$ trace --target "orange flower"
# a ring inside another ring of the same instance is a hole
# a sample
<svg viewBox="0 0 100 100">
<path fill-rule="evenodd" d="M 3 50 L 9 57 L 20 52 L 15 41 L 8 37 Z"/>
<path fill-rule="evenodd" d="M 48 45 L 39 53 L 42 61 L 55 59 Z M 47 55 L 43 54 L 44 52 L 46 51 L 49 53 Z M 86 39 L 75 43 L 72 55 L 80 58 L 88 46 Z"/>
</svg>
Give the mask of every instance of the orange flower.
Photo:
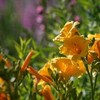
<svg viewBox="0 0 100 100">
<path fill-rule="evenodd" d="M 39 79 L 41 79 L 43 80 L 42 82 L 41 82 L 39 83 L 43 83 L 43 82 L 44 81 L 47 82 L 47 81 L 41 78 L 43 77 L 49 78 L 47 79 L 52 80 L 52 78 L 49 73 L 48 69 L 51 69 L 51 71 L 57 71 L 60 76 L 67 80 L 72 76 L 79 76 L 86 72 L 84 64 L 82 60 L 78 60 L 76 61 L 69 59 L 65 57 L 57 57 L 59 58 L 55 58 L 51 60 L 51 61 L 46 64 L 45 64 L 43 68 L 39 70 L 38 74 L 39 72 L 39 76 L 40 75 L 43 76 L 40 78 L 40 76 L 38 78 Z M 36 74 L 35 76 L 37 76 Z"/>
<path fill-rule="evenodd" d="M 100 33 L 97 33 L 93 34 L 88 34 L 88 38 L 89 40 L 95 38 L 95 40 L 99 40 L 98 39 L 100 40 Z"/>
<path fill-rule="evenodd" d="M 93 62 L 94 58 L 92 54 L 93 53 L 88 53 L 87 58 L 87 60 L 89 64 Z"/>
<path fill-rule="evenodd" d="M 6 81 L 2 79 L 4 78 L 0 77 L 0 100 L 11 100 L 9 94 L 5 93 L 7 88 L 5 84 Z"/>
<path fill-rule="evenodd" d="M 43 66 L 44 67 L 40 69 L 38 73 L 43 76 L 48 77 L 50 79 L 52 79 L 50 75 L 48 70 L 53 68 L 51 68 L 51 64 L 52 63 L 48 62 Z"/>
<path fill-rule="evenodd" d="M 94 35 L 90 34 L 88 36 L 88 40 L 92 40 L 94 37 L 94 43 L 91 43 L 94 45 L 90 46 L 90 47 L 88 51 L 88 53 L 87 57 L 88 63 L 92 63 L 96 58 L 100 58 L 100 33 L 95 33 L 97 34 L 92 34 Z"/>
<path fill-rule="evenodd" d="M 57 37 L 56 36 L 54 40 L 61 41 L 63 42 L 64 41 L 68 38 L 75 36 L 75 35 L 79 35 L 78 30 L 74 27 L 79 24 L 79 22 L 75 22 L 71 21 L 72 22 L 67 22 L 64 26 L 60 32 L 60 33 Z"/>
<path fill-rule="evenodd" d="M 3 58 L 3 55 L 1 53 L 0 56 L 0 62 Z"/>
<path fill-rule="evenodd" d="M 0 77 L 0 86 L 3 86 L 1 84 L 4 84 L 6 82 Z"/>
<path fill-rule="evenodd" d="M 39 80 L 41 79 L 45 82 L 47 82 L 53 85 L 54 85 L 50 78 L 47 77 L 38 73 L 35 69 L 30 66 L 27 68 L 27 71 L 33 75 Z"/>
<path fill-rule="evenodd" d="M 6 57 L 5 59 L 1 53 L 0 55 L 0 61 L 3 60 L 5 64 L 6 67 L 11 67 L 11 63 Z"/>
<path fill-rule="evenodd" d="M 11 100 L 9 95 L 5 93 L 0 93 L 0 100 Z"/>
<path fill-rule="evenodd" d="M 60 53 L 64 54 L 65 55 L 71 55 L 77 57 L 85 57 L 86 56 L 88 51 L 88 47 L 89 41 L 84 39 L 83 37 L 78 36 L 74 36 L 74 37 L 67 39 L 66 40 L 62 46 L 60 46 L 59 50 L 60 48 Z"/>
<path fill-rule="evenodd" d="M 44 100 L 55 100 L 55 99 L 52 93 L 51 89 L 49 85 L 45 85 L 41 92 L 44 97 Z"/>
<path fill-rule="evenodd" d="M 97 55 L 100 60 L 100 40 L 96 40 L 98 41 L 95 41 L 93 45 L 90 49 L 90 50 L 94 51 Z"/>
<path fill-rule="evenodd" d="M 6 58 L 7 59 L 3 59 L 5 63 L 5 66 L 10 67 L 12 66 L 10 61 Z"/>
<path fill-rule="evenodd" d="M 32 56 L 33 56 L 34 52 L 32 49 L 27 56 L 24 62 L 21 67 L 21 71 L 24 72 L 28 65 Z"/>
<path fill-rule="evenodd" d="M 49 63 L 45 64 L 45 66 L 41 69 L 40 70 L 38 73 L 34 68 L 33 68 L 30 66 L 27 67 L 27 71 L 36 77 L 35 81 L 36 81 L 34 85 L 36 86 L 34 88 L 36 89 L 38 84 L 40 84 L 42 85 L 43 89 L 42 89 L 41 93 L 44 97 L 44 100 L 55 100 L 53 95 L 51 91 L 51 89 L 49 85 L 43 85 L 47 83 L 45 82 L 52 84 L 50 85 L 54 85 L 54 83 L 52 81 L 50 76 L 48 72 L 48 68 L 50 67 L 49 64 L 51 63 Z M 43 82 L 40 81 L 41 79 L 42 81 Z M 43 84 L 41 84 L 41 83 L 42 83 Z"/>
<path fill-rule="evenodd" d="M 75 76 L 79 76 L 86 72 L 84 64 L 82 60 L 77 60 L 77 62 L 70 59 L 68 59 L 65 57 L 58 57 L 60 58 L 56 58 L 52 60 L 52 67 L 57 69 L 58 73 L 62 76 L 60 77 L 64 77 L 62 78 L 68 80 L 70 77 Z"/>
<path fill-rule="evenodd" d="M 91 59 L 94 59 L 90 62 L 92 63 L 93 60 L 98 57 L 100 60 L 100 34 L 98 32 L 97 34 L 91 35 L 89 33 L 88 38 L 88 39 L 92 40 L 94 37 L 95 40 L 92 46 L 90 47 L 88 53 L 89 51 L 88 60 L 91 60 L 89 59 L 91 54 Z M 92 52 L 91 53 L 91 51 L 92 51 Z M 94 54 L 95 54 L 95 55 L 94 56 Z"/>
<path fill-rule="evenodd" d="M 6 81 L 2 79 L 4 78 L 0 77 L 0 90 L 1 88 L 3 92 L 4 91 L 6 90 L 5 82 Z"/>
</svg>

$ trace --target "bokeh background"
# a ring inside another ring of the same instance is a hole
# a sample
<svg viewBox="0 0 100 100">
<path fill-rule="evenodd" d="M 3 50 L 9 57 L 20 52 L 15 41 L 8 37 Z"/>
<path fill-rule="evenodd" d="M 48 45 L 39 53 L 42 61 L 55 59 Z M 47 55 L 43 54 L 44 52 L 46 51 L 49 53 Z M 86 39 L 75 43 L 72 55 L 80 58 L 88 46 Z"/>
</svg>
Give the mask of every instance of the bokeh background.
<svg viewBox="0 0 100 100">
<path fill-rule="evenodd" d="M 14 54 L 13 45 L 14 47 L 13 40 L 18 41 L 19 41 L 19 37 L 26 38 L 32 38 L 38 44 L 50 46 L 52 45 L 52 40 L 55 35 L 59 34 L 59 32 L 60 30 L 67 21 L 78 21 L 80 22 L 79 29 L 80 33 L 86 35 L 89 33 L 93 33 L 92 34 L 100 32 L 100 0 L 0 0 L 0 46 L 4 48 L 5 48 L 6 52 L 8 52 L 12 54 Z"/>
</svg>

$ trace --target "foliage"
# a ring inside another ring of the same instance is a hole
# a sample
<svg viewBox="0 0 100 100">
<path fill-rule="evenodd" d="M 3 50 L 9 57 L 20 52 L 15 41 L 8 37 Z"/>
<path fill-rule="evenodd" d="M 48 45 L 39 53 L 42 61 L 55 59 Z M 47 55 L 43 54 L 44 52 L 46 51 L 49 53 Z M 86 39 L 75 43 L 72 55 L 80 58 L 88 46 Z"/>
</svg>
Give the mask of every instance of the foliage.
<svg viewBox="0 0 100 100">
<path fill-rule="evenodd" d="M 0 56 L 0 64 L 1 66 L 0 71 L 1 89 L 0 94 L 2 99 L 6 98 L 9 100 L 21 99 L 24 100 L 24 99 L 28 100 L 35 99 L 39 99 L 44 97 L 45 100 L 49 100 L 47 99 L 53 100 L 57 99 L 58 100 L 62 100 L 66 99 L 67 100 L 71 100 L 90 99 L 94 100 L 94 99 L 96 95 L 97 100 L 99 99 L 98 93 L 100 93 L 98 89 L 95 88 L 99 87 L 98 82 L 99 73 L 100 69 L 99 67 L 100 59 L 100 52 L 99 50 L 100 42 L 99 38 L 100 34 L 90 35 L 90 33 L 86 39 L 81 35 L 78 32 L 78 31 L 75 26 L 79 23 L 77 22 L 67 22 L 60 32 L 58 36 L 54 38 L 54 41 L 58 41 L 62 42 L 62 43 L 59 49 L 61 54 L 66 56 L 59 57 L 55 57 L 47 62 L 37 73 L 36 69 L 40 62 L 37 62 L 37 58 L 39 55 L 43 59 L 41 55 L 36 51 L 34 51 L 34 48 L 30 47 L 29 43 L 32 41 L 31 39 L 27 40 L 22 40 L 24 39 L 20 38 L 20 44 L 19 44 L 15 42 L 15 47 L 17 51 L 18 55 L 17 58 L 7 55 L 6 57 L 2 50 Z M 77 79 L 80 75 L 83 80 Z M 88 81 L 85 81 L 85 85 L 81 83 L 84 83 L 84 79 Z M 31 58 L 35 61 L 30 62 Z M 52 89 L 54 93 L 53 95 L 52 93 Z M 66 50 L 68 49 L 69 51 Z M 10 60 L 7 59 L 9 58 Z M 33 66 L 35 67 L 30 67 Z"/>
</svg>

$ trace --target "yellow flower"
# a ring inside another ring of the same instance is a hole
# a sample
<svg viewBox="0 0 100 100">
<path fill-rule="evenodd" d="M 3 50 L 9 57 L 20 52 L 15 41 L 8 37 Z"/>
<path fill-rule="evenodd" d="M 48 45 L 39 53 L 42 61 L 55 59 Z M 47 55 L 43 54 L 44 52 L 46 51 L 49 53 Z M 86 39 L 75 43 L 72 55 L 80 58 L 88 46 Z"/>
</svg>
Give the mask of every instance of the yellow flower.
<svg viewBox="0 0 100 100">
<path fill-rule="evenodd" d="M 43 80 L 45 82 L 49 83 L 53 85 L 53 83 L 51 79 L 45 76 L 38 73 L 33 67 L 29 66 L 28 65 L 27 70 L 28 72 L 36 77 L 37 80 L 38 78 L 38 81 Z"/>
<path fill-rule="evenodd" d="M 60 32 L 60 33 L 57 37 L 56 36 L 54 40 L 61 41 L 63 42 L 64 41 L 68 38 L 72 37 L 76 35 L 79 35 L 79 33 L 77 29 L 74 27 L 79 24 L 79 22 L 75 22 L 71 21 L 72 22 L 67 22 L 64 26 Z"/>
<path fill-rule="evenodd" d="M 84 39 L 83 37 L 78 36 L 74 36 L 74 37 L 67 39 L 66 40 L 62 46 L 60 46 L 59 50 L 60 48 L 60 53 L 64 54 L 65 55 L 72 55 L 74 57 L 82 57 L 86 56 L 88 51 L 88 47 L 89 41 Z"/>
<path fill-rule="evenodd" d="M 51 79 L 51 76 L 49 75 L 48 68 L 50 68 L 50 63 L 49 62 L 45 64 L 44 67 L 37 72 L 33 67 L 29 66 L 27 67 L 27 71 L 36 77 L 34 81 L 34 85 L 35 85 L 34 89 L 37 89 L 37 85 L 41 85 L 42 86 L 42 90 L 41 93 L 44 97 L 44 100 L 55 100 L 53 95 L 51 91 L 51 89 L 49 85 L 45 85 L 46 83 L 50 83 L 50 84 L 54 85 L 54 84 Z"/>
<path fill-rule="evenodd" d="M 52 77 L 51 76 L 49 72 L 49 70 L 50 70 L 54 71 L 53 70 L 50 62 L 47 62 L 38 72 L 40 75 L 45 77 L 52 81 Z M 45 84 L 46 81 L 42 80 L 40 80 L 38 84 L 41 85 Z M 52 85 L 54 85 L 53 82 L 52 83 Z M 49 81 L 49 83 L 50 83 L 50 82 Z"/>
<path fill-rule="evenodd" d="M 0 88 L 3 92 L 4 91 L 6 90 L 5 81 L 5 79 L 4 81 L 2 77 L 0 77 Z"/>
<path fill-rule="evenodd" d="M 87 60 L 89 64 L 93 62 L 95 58 L 95 54 L 96 55 L 93 51 L 93 53 L 89 50 L 87 57 Z"/>
<path fill-rule="evenodd" d="M 49 85 L 45 85 L 42 90 L 41 92 L 44 97 L 44 100 L 55 100 L 55 99 L 52 93 L 51 89 Z"/>
<path fill-rule="evenodd" d="M 92 63 L 94 59 L 96 59 L 98 57 L 100 59 L 100 33 L 97 33 L 97 34 L 92 35 L 90 34 L 88 35 L 88 39 L 91 40 L 94 38 L 95 40 L 92 46 L 89 48 L 89 50 L 88 50 L 88 57 L 87 56 L 89 63 Z M 92 60 L 91 59 L 92 59 Z M 91 60 L 91 61 L 90 61 Z"/>
<path fill-rule="evenodd" d="M 58 57 L 53 59 L 49 62 L 47 63 L 46 63 L 42 69 L 41 68 L 39 72 L 38 72 L 40 75 L 45 77 L 51 80 L 52 80 L 52 77 L 51 77 L 49 72 L 48 69 L 51 69 L 52 72 L 57 71 L 59 75 L 59 77 L 60 77 L 67 80 L 71 77 L 74 76 L 79 76 L 86 72 L 84 64 L 82 60 L 78 60 L 76 61 L 69 59 L 65 57 Z M 43 81 L 45 80 L 41 79 L 44 80 L 39 82 L 39 83 L 43 84 Z"/>
<path fill-rule="evenodd" d="M 2 79 L 4 78 L 0 77 L 0 100 L 11 100 L 10 97 L 10 95 L 6 93 L 6 88 L 7 90 L 6 84 L 5 86 L 6 81 Z"/>
<path fill-rule="evenodd" d="M 97 56 L 100 60 L 100 40 L 96 40 L 98 41 L 95 41 L 93 45 L 90 49 L 90 50 L 94 51 L 97 55 Z"/>
<path fill-rule="evenodd" d="M 51 77 L 48 71 L 48 70 L 53 68 L 51 68 L 51 64 L 52 63 L 48 62 L 43 66 L 44 67 L 40 69 L 38 73 L 43 76 L 48 77 L 50 80 L 51 78 Z"/>
<path fill-rule="evenodd" d="M 93 34 L 88 34 L 88 39 L 92 39 L 95 38 L 95 40 L 100 40 L 100 33 L 97 33 Z"/>
<path fill-rule="evenodd" d="M 60 57 L 58 58 L 54 58 L 51 63 L 52 63 L 52 67 L 57 69 L 58 72 L 60 76 L 64 79 L 68 80 L 70 77 L 75 76 L 79 76 L 86 72 L 84 64 L 82 60 L 77 60 L 77 62 L 70 59 L 68 59 L 65 57 Z"/>
</svg>

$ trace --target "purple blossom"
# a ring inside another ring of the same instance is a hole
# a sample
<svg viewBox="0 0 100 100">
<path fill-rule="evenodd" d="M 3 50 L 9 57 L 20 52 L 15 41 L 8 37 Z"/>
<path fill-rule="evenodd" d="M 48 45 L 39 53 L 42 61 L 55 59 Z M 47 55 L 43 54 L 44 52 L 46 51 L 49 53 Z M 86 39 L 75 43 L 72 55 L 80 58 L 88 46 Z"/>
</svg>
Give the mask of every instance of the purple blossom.
<svg viewBox="0 0 100 100">
<path fill-rule="evenodd" d="M 42 15 L 38 15 L 36 19 L 37 24 L 38 23 L 42 23 L 43 21 L 43 16 Z"/>
<path fill-rule="evenodd" d="M 71 0 L 70 3 L 70 5 L 75 5 L 76 4 L 76 0 Z"/>
<path fill-rule="evenodd" d="M 76 21 L 80 22 L 81 18 L 80 20 L 80 15 L 79 17 L 78 15 L 74 17 L 74 21 Z"/>
<path fill-rule="evenodd" d="M 42 6 L 38 6 L 36 9 L 37 14 L 42 14 L 44 9 L 43 8 Z"/>
<path fill-rule="evenodd" d="M 43 18 L 44 20 L 43 14 L 43 10 L 44 10 L 42 6 L 40 6 L 38 0 L 37 2 L 35 1 L 30 1 L 25 4 L 25 1 L 21 0 L 22 1 L 16 1 L 17 6 L 16 4 L 16 10 L 19 15 L 19 19 L 23 27 L 29 31 L 33 32 L 31 31 L 33 31 L 34 35 L 33 35 L 37 41 L 38 42 L 40 42 L 42 40 L 44 32 L 45 27 L 43 23 Z"/>
<path fill-rule="evenodd" d="M 31 30 L 34 24 L 36 23 L 34 18 L 36 17 L 35 12 L 36 14 L 35 9 L 32 4 L 31 4 L 27 6 L 25 10 L 24 8 L 23 15 L 21 16 L 21 18 L 22 16 L 21 21 L 23 25 L 26 29 Z"/>
<path fill-rule="evenodd" d="M 5 9 L 6 1 L 7 0 L 0 0 L 0 10 L 4 10 Z"/>
<path fill-rule="evenodd" d="M 37 40 L 38 43 L 40 43 L 44 35 L 45 34 L 43 34 L 45 29 L 45 25 L 44 24 L 40 24 L 38 27 L 38 29 L 34 32 L 36 32 L 35 36 Z"/>
</svg>

